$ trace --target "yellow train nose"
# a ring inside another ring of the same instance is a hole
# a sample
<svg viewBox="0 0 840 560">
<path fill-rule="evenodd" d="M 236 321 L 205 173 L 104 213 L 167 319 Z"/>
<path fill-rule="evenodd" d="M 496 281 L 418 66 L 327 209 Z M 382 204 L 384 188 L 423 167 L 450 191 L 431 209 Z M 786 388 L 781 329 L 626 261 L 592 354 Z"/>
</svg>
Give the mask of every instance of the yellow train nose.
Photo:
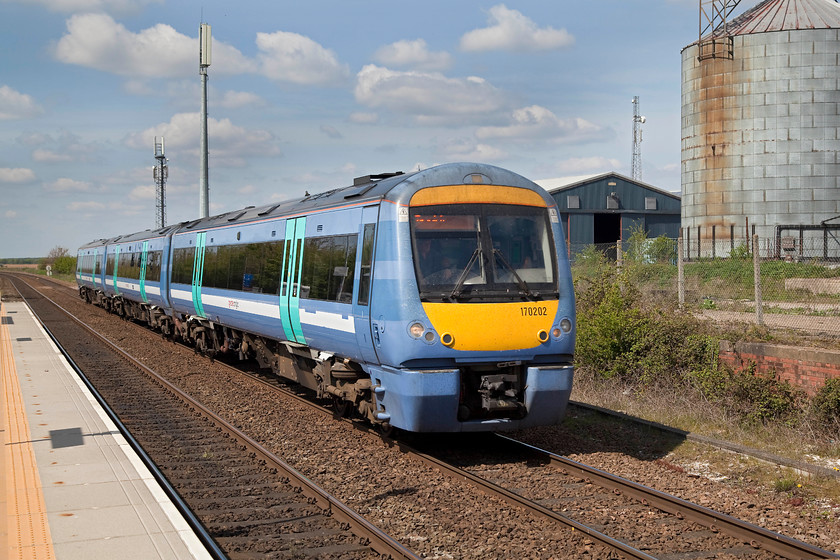
<svg viewBox="0 0 840 560">
<path fill-rule="evenodd" d="M 558 300 L 537 302 L 495 303 L 424 303 L 423 307 L 433 327 L 440 334 L 441 344 L 459 351 L 500 351 L 532 348 L 549 341 L 549 335 L 557 310 Z"/>
</svg>

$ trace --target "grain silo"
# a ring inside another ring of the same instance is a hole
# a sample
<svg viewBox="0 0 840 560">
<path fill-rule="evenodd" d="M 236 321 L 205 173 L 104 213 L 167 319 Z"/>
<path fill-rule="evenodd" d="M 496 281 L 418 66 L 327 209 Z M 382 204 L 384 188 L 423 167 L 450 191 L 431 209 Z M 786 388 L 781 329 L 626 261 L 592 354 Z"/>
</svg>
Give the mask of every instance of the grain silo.
<svg viewBox="0 0 840 560">
<path fill-rule="evenodd" d="M 796 255 L 840 257 L 840 172 L 840 15 L 840 5 L 831 0 L 765 0 L 733 20 L 714 25 L 703 35 L 703 4 L 735 5 L 731 0 L 701 0 L 701 31 L 699 40 L 682 50 L 682 231 L 691 255 L 708 256 L 711 251 L 722 257 L 735 238 L 739 244 L 755 232 L 763 239 L 761 249 L 764 256 Z"/>
</svg>

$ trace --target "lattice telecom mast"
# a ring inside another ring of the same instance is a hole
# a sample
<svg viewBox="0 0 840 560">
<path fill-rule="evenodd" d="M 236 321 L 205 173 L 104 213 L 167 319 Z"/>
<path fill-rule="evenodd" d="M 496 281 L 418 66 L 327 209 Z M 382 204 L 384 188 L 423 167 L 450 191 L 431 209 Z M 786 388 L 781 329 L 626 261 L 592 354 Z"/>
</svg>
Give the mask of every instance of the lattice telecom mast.
<svg viewBox="0 0 840 560">
<path fill-rule="evenodd" d="M 634 180 L 641 181 L 642 177 L 641 149 L 642 135 L 641 125 L 647 119 L 639 114 L 639 96 L 634 96 L 632 100 L 634 113 L 633 118 L 633 133 L 632 148 L 631 175 Z"/>
<path fill-rule="evenodd" d="M 211 63 L 211 28 L 209 24 L 201 23 L 199 36 L 200 50 L 200 65 L 199 72 L 201 76 L 202 86 L 200 150 L 201 154 L 199 206 L 200 217 L 205 218 L 209 216 L 208 146 L 207 117 L 207 69 Z"/>
<path fill-rule="evenodd" d="M 166 164 L 166 159 L 164 153 L 164 137 L 155 137 L 154 142 L 154 151 L 157 164 L 153 169 L 153 175 L 156 185 L 156 228 L 163 228 L 166 224 L 165 189 L 165 183 L 168 176 L 168 167 Z"/>
<path fill-rule="evenodd" d="M 730 15 L 741 0 L 700 0 L 699 5 L 700 10 L 698 48 L 698 60 L 703 60 L 711 58 L 721 58 L 734 59 L 734 39 L 728 34 L 727 27 Z"/>
</svg>

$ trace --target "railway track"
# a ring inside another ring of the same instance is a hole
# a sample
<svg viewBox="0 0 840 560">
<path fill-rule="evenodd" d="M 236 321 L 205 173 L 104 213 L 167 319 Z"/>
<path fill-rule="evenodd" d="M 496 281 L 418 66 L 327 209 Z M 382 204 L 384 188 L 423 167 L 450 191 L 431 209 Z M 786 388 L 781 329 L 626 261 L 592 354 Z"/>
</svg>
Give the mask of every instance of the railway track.
<svg viewBox="0 0 840 560">
<path fill-rule="evenodd" d="M 402 451 L 444 473 L 453 480 L 467 483 L 487 494 L 528 512 L 530 516 L 555 525 L 559 531 L 583 534 L 611 551 L 614 556 L 626 558 L 656 558 L 672 560 L 692 558 L 838 558 L 835 554 L 629 481 L 501 436 L 471 436 L 469 445 L 462 437 L 452 445 L 441 445 L 447 438 L 419 438 L 415 447 L 393 441 Z M 279 385 L 262 379 L 276 391 Z M 315 406 L 310 400 L 300 399 L 308 406 Z M 327 413 L 325 407 L 317 406 L 322 412 Z"/>
<path fill-rule="evenodd" d="M 418 559 L 416 555 L 360 516 L 246 435 L 95 332 L 31 286 L 17 278 L 14 283 L 19 292 L 76 366 L 84 375 L 191 510 L 212 539 L 228 558 L 272 557 L 389 558 Z"/>
</svg>

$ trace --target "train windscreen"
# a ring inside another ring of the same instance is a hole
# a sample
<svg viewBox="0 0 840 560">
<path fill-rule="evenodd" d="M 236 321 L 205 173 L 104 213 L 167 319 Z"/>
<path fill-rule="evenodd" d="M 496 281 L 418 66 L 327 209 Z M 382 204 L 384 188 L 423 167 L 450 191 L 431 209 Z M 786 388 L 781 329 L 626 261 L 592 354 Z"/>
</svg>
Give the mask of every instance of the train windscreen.
<svg viewBox="0 0 840 560">
<path fill-rule="evenodd" d="M 448 204 L 411 208 L 411 228 L 415 270 L 421 297 L 425 301 L 499 301 L 552 299 L 557 297 L 554 249 L 547 209 L 538 207 L 491 204 Z"/>
</svg>

